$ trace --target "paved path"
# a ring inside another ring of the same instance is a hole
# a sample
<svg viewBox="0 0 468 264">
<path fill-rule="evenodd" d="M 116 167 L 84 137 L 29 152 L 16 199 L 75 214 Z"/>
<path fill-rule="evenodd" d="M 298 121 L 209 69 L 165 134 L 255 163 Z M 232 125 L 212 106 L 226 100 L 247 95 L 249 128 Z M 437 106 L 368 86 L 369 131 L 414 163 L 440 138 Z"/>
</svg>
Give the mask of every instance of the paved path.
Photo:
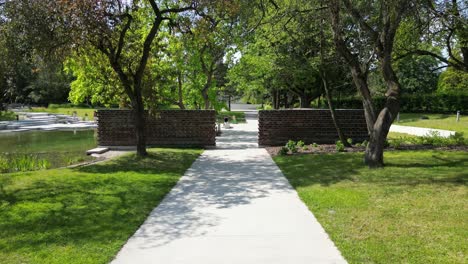
<svg viewBox="0 0 468 264">
<path fill-rule="evenodd" d="M 206 150 L 185 174 L 179 182 L 120 251 L 113 263 L 214 264 L 276 264 L 347 263 L 341 255 L 315 218 L 301 201 L 284 176 L 265 150 L 257 147 L 257 120 L 248 120 L 248 125 L 235 125 L 234 129 L 224 131 L 223 136 L 218 139 L 218 149 Z"/>
<path fill-rule="evenodd" d="M 450 136 L 455 134 L 457 132 L 446 130 L 429 128 L 415 127 L 410 126 L 392 125 L 390 128 L 390 132 L 396 132 L 419 136 L 425 136 L 429 135 L 433 132 L 438 132 L 441 137 L 450 137 Z"/>
</svg>

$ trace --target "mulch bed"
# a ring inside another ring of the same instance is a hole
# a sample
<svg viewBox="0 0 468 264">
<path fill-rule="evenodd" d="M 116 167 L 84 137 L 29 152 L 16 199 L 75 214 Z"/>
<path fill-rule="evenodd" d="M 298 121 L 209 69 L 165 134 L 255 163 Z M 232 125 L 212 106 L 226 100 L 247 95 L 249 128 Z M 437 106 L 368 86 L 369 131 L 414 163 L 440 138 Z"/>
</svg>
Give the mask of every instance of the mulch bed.
<svg viewBox="0 0 468 264">
<path fill-rule="evenodd" d="M 454 151 L 468 151 L 468 146 L 448 146 L 440 147 L 429 145 L 403 145 L 397 148 L 392 147 L 388 147 L 385 149 L 386 151 L 405 150 L 431 150 Z M 309 150 L 298 150 L 298 152 L 293 154 L 287 154 L 290 155 L 319 154 L 337 153 L 335 144 L 322 144 L 317 147 L 308 146 Z M 264 147 L 272 157 L 278 155 L 278 153 L 283 146 L 274 146 L 270 147 Z M 366 147 L 353 147 L 351 148 L 345 148 L 345 152 L 364 152 Z"/>
</svg>

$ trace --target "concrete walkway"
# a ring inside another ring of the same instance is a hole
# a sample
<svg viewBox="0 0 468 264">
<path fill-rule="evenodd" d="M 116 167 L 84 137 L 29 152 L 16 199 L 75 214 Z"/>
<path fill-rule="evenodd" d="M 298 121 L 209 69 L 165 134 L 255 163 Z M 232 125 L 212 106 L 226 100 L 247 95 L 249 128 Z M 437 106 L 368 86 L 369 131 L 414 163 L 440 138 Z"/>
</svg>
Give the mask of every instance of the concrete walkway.
<svg viewBox="0 0 468 264">
<path fill-rule="evenodd" d="M 455 131 L 446 130 L 429 128 L 415 127 L 410 126 L 392 125 L 390 128 L 390 132 L 395 132 L 404 133 L 417 136 L 426 136 L 431 135 L 431 133 L 437 132 L 442 137 L 443 137 L 447 138 L 456 133 Z"/>
<path fill-rule="evenodd" d="M 347 263 L 313 215 L 301 201 L 284 176 L 265 150 L 257 147 L 257 121 L 250 119 L 246 125 L 233 125 L 234 129 L 222 131 L 224 135 L 218 138 L 217 149 L 206 150 L 185 174 L 178 183 L 119 252 L 112 264 L 135 263 L 228 264 L 276 264 Z"/>
</svg>

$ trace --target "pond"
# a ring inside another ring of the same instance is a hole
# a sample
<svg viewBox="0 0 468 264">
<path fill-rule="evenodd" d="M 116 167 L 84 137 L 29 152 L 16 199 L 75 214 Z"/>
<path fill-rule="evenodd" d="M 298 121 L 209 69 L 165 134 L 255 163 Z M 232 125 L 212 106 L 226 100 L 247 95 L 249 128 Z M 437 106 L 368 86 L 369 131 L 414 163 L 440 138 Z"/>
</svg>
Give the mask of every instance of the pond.
<svg viewBox="0 0 468 264">
<path fill-rule="evenodd" d="M 85 130 L 83 131 L 34 131 L 6 133 L 0 133 L 0 172 L 7 172 L 24 171 L 62 167 L 86 161 L 92 159 L 92 157 L 87 156 L 85 151 L 96 147 L 97 143 L 94 130 Z"/>
</svg>

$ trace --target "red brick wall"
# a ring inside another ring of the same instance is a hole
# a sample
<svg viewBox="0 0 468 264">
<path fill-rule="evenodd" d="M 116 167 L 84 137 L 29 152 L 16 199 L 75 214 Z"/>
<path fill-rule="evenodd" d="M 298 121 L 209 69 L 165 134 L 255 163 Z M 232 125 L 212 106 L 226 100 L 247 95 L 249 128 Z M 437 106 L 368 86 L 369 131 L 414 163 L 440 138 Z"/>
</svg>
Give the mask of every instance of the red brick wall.
<svg viewBox="0 0 468 264">
<path fill-rule="evenodd" d="M 154 116 L 147 116 L 146 128 L 147 144 L 151 146 L 215 146 L 215 132 L 216 112 L 211 110 L 165 110 L 159 112 Z M 96 115 L 98 126 L 98 142 L 100 146 L 135 146 L 136 142 L 132 110 L 98 110 Z"/>
<path fill-rule="evenodd" d="M 259 111 L 259 146 L 278 146 L 283 145 L 289 140 L 302 140 L 307 144 L 314 143 L 334 143 L 339 139 L 329 111 L 324 109 L 309 109 L 305 110 L 271 110 Z M 354 142 L 364 141 L 368 139 L 368 133 L 363 110 L 336 110 L 337 117 L 343 132 L 346 138 L 352 138 Z"/>
</svg>

